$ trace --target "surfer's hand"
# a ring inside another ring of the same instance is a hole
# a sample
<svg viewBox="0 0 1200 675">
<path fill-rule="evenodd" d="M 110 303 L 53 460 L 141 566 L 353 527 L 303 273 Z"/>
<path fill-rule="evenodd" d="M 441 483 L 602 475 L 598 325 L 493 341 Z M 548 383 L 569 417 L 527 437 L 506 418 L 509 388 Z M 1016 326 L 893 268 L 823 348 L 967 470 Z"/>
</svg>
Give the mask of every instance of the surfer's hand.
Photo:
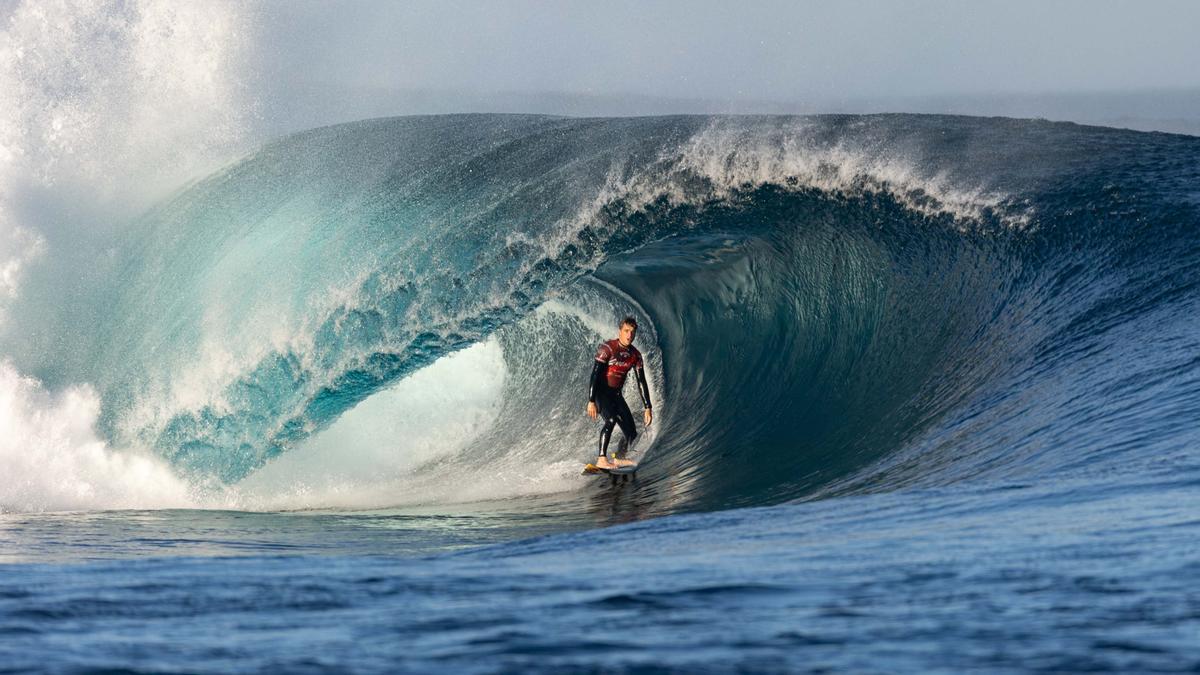
<svg viewBox="0 0 1200 675">
<path fill-rule="evenodd" d="M 596 403 L 590 401 L 587 406 L 587 415 L 593 419 L 596 419 L 598 414 L 597 409 Z"/>
<path fill-rule="evenodd" d="M 645 426 L 650 426 L 652 422 L 653 417 L 651 409 L 645 409 L 644 416 Z"/>
</svg>

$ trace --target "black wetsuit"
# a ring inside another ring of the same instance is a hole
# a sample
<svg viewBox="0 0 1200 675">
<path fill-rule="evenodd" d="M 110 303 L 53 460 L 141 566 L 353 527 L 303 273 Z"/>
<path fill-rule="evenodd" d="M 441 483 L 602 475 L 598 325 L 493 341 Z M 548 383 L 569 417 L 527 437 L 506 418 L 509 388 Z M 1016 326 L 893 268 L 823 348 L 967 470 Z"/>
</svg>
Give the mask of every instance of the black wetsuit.
<svg viewBox="0 0 1200 675">
<path fill-rule="evenodd" d="M 604 421 L 599 438 L 598 456 L 606 456 L 614 425 L 620 425 L 623 436 L 617 456 L 622 458 L 637 435 L 633 417 L 621 393 L 628 371 L 634 370 L 644 408 L 650 411 L 651 407 L 648 385 L 645 376 L 643 361 L 639 351 L 631 345 L 623 348 L 617 339 L 601 343 L 596 353 L 589 388 L 589 402 L 595 402 Z"/>
</svg>

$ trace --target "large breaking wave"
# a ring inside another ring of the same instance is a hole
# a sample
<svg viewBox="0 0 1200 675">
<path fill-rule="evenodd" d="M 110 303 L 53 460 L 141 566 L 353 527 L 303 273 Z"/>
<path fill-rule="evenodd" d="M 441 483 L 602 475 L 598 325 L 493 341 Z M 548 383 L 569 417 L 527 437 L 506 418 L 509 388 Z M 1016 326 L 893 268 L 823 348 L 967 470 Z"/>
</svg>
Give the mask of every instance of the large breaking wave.
<svg viewBox="0 0 1200 675">
<path fill-rule="evenodd" d="M 162 459 L 190 492 L 171 503 L 277 508 L 435 503 L 538 494 L 573 494 L 596 486 L 576 473 L 594 444 L 595 428 L 582 412 L 591 351 L 627 312 L 640 318 L 659 419 L 641 441 L 638 498 L 652 512 L 749 504 L 976 480 L 1035 480 L 1052 472 L 1137 471 L 1182 460 L 1200 398 L 1197 370 L 1197 139 L 1029 121 L 928 116 L 582 119 L 489 115 L 381 119 L 318 129 L 284 138 L 166 200 L 127 230 L 98 264 L 101 282 L 72 290 L 53 311 L 26 312 L 30 334 L 73 313 L 97 318 L 92 330 L 71 335 L 53 380 L 90 384 L 97 411 L 85 415 L 106 448 L 134 448 Z M 5 509 L 64 505 L 7 493 Z"/>
</svg>

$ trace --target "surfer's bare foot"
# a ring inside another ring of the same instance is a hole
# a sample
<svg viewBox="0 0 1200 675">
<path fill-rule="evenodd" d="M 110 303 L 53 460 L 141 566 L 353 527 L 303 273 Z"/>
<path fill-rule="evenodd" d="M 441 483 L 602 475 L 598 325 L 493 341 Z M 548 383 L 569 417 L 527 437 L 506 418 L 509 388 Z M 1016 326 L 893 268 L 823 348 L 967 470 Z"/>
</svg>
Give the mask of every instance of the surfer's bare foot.
<svg viewBox="0 0 1200 675">
<path fill-rule="evenodd" d="M 618 464 L 615 463 L 605 456 L 601 456 L 597 458 L 594 464 L 597 468 L 608 469 L 617 468 Z"/>
</svg>

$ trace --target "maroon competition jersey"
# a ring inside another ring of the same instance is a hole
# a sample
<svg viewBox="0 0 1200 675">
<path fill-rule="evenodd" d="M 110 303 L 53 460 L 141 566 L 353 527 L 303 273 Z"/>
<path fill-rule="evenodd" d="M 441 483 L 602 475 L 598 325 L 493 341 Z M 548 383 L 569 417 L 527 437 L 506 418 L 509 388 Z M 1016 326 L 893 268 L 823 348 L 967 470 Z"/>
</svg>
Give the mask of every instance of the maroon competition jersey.
<svg viewBox="0 0 1200 675">
<path fill-rule="evenodd" d="M 613 339 L 600 344 L 595 356 L 596 361 L 607 363 L 606 375 L 608 386 L 619 391 L 622 387 L 630 370 L 642 365 L 642 357 L 639 351 L 631 345 L 627 347 L 622 347 L 618 339 Z"/>
</svg>

